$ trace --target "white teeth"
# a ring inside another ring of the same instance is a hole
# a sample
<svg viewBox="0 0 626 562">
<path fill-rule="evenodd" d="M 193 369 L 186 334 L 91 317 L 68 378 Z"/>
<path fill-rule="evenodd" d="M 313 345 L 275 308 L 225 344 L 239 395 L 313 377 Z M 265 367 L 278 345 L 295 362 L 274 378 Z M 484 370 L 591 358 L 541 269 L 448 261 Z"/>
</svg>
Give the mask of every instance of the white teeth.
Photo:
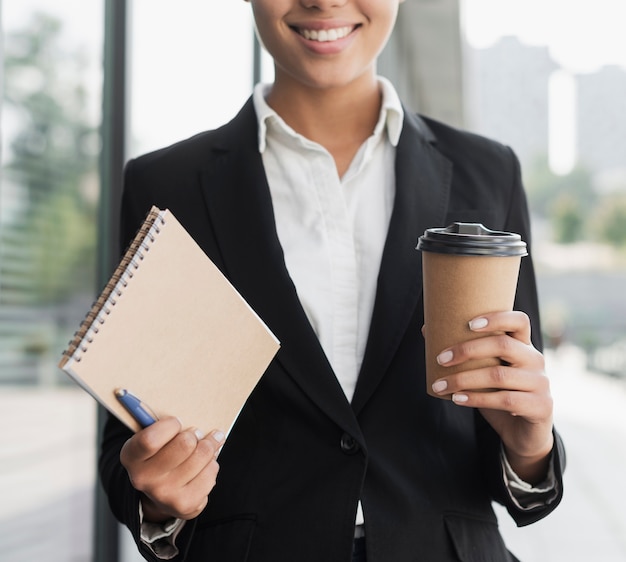
<svg viewBox="0 0 626 562">
<path fill-rule="evenodd" d="M 349 26 L 331 29 L 317 30 L 311 30 L 303 29 L 299 30 L 300 34 L 306 38 L 306 39 L 321 42 L 330 42 L 338 40 L 346 36 L 351 32 L 352 28 Z"/>
</svg>

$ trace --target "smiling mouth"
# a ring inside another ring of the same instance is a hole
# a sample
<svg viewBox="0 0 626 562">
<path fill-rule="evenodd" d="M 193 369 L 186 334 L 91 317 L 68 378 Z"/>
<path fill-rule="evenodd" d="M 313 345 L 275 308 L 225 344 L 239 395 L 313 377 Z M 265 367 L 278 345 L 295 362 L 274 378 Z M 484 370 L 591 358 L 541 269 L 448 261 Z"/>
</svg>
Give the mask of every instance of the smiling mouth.
<svg viewBox="0 0 626 562">
<path fill-rule="evenodd" d="M 334 42 L 347 36 L 356 28 L 351 26 L 344 26 L 342 27 L 317 30 L 301 28 L 293 28 L 302 36 L 308 40 L 320 42 Z"/>
</svg>

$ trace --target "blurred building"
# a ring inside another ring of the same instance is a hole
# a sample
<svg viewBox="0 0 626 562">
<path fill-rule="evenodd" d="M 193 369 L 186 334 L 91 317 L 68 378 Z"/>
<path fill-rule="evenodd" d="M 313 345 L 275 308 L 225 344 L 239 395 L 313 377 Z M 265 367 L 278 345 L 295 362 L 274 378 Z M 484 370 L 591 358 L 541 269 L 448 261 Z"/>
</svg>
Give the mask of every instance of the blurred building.
<svg viewBox="0 0 626 562">
<path fill-rule="evenodd" d="M 596 172 L 604 172 L 626 170 L 626 69 L 618 66 L 607 66 L 594 73 L 576 75 L 577 97 L 577 150 L 579 159 L 584 166 Z"/>
<path fill-rule="evenodd" d="M 549 82 L 551 75 L 558 67 L 549 55 L 547 47 L 525 45 L 517 37 L 504 37 L 490 47 L 478 49 L 467 48 L 467 68 L 466 75 L 468 125 L 471 129 L 510 145 L 515 151 L 524 166 L 538 156 L 548 152 L 549 126 Z"/>
<path fill-rule="evenodd" d="M 465 88 L 467 92 L 466 119 L 469 128 L 512 146 L 524 166 L 528 166 L 536 157 L 549 154 L 550 101 L 549 90 L 550 78 L 561 68 L 550 56 L 547 47 L 526 45 L 515 37 L 506 37 L 486 48 L 466 48 Z M 607 66 L 595 72 L 574 75 L 575 93 L 575 107 L 571 129 L 575 131 L 576 161 L 597 177 L 601 188 L 605 184 L 607 192 L 612 189 L 612 184 L 625 183 L 626 169 L 626 69 L 618 66 Z"/>
</svg>

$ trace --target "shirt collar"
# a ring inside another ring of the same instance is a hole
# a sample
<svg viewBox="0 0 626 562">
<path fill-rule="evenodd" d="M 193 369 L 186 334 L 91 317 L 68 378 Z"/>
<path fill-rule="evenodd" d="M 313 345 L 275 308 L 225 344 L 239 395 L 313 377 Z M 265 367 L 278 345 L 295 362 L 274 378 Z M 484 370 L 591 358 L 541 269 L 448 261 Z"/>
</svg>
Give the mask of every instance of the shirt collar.
<svg viewBox="0 0 626 562">
<path fill-rule="evenodd" d="M 395 89 L 389 80 L 379 75 L 377 79 L 382 93 L 382 101 L 379 119 L 372 135 L 378 135 L 385 127 L 390 144 L 394 147 L 398 144 L 402 128 L 404 113 L 401 101 Z M 268 124 L 272 123 L 284 132 L 294 135 L 293 131 L 275 111 L 267 104 L 265 97 L 269 91 L 271 85 L 266 83 L 260 83 L 255 86 L 253 93 L 253 100 L 258 122 L 258 145 L 260 154 L 264 152 L 267 144 Z"/>
</svg>

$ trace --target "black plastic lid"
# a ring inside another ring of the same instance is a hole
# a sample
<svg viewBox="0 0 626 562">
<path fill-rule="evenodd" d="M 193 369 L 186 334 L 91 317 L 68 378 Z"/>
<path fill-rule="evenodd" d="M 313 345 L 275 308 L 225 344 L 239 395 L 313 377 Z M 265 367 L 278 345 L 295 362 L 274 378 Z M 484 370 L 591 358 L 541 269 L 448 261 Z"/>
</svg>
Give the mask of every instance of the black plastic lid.
<svg viewBox="0 0 626 562">
<path fill-rule="evenodd" d="M 445 228 L 437 228 L 427 229 L 419 239 L 417 249 L 423 251 L 447 254 L 481 256 L 495 256 L 506 257 L 527 255 L 526 243 L 522 241 L 519 234 L 491 230 L 479 223 L 466 223 L 456 222 Z"/>
</svg>

